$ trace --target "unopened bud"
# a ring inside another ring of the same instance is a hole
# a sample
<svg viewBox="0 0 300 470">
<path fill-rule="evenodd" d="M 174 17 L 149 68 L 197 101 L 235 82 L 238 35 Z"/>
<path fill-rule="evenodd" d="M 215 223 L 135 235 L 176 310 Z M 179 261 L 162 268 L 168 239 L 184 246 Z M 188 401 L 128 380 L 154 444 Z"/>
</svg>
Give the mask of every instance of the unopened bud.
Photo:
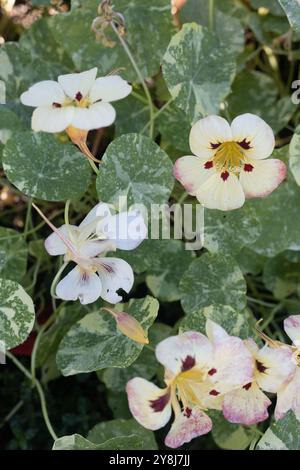
<svg viewBox="0 0 300 470">
<path fill-rule="evenodd" d="M 128 337 L 134 341 L 141 344 L 148 344 L 149 342 L 147 334 L 138 321 L 132 316 L 124 312 L 120 312 L 116 311 L 106 308 L 101 309 L 104 310 L 113 315 L 117 323 L 117 327 L 121 333 Z"/>
</svg>

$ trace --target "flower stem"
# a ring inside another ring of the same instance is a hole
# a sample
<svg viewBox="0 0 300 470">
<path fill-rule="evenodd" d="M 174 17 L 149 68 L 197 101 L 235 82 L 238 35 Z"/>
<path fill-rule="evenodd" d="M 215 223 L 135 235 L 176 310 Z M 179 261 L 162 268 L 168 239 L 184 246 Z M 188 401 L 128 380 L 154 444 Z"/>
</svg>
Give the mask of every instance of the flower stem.
<svg viewBox="0 0 300 470">
<path fill-rule="evenodd" d="M 153 138 L 154 128 L 154 113 L 152 99 L 149 90 L 134 58 L 128 46 L 121 35 L 120 35 L 118 30 L 113 21 L 110 23 L 113 30 L 118 37 L 119 40 L 132 65 L 141 83 L 145 93 L 148 103 L 149 107 L 150 121 L 149 119 L 150 124 L 149 135 L 152 139 Z"/>
<path fill-rule="evenodd" d="M 68 263 L 69 262 L 66 262 L 62 264 L 62 265 L 59 269 L 52 282 L 50 290 L 50 295 L 51 293 L 52 298 L 56 299 L 59 297 L 56 297 L 55 292 L 56 286 L 60 277 L 62 273 L 66 267 Z"/>
<path fill-rule="evenodd" d="M 173 101 L 173 98 L 170 98 L 153 116 L 153 121 L 161 114 L 166 110 Z M 151 121 L 148 121 L 141 131 L 140 132 L 142 135 L 146 129 L 151 125 Z"/>
<path fill-rule="evenodd" d="M 45 396 L 41 385 L 39 381 L 31 375 L 31 374 L 14 355 L 7 350 L 6 355 L 14 364 L 28 379 L 32 381 L 33 386 L 36 388 L 39 395 L 43 417 L 47 428 L 52 438 L 55 440 L 58 438 L 52 426 L 49 418 Z"/>
</svg>

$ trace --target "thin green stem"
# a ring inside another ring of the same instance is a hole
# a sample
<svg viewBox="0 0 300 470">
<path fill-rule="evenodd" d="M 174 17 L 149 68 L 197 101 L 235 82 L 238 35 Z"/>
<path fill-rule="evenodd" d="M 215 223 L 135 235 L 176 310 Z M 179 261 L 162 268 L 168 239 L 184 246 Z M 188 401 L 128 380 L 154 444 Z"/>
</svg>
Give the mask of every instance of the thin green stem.
<svg viewBox="0 0 300 470">
<path fill-rule="evenodd" d="M 209 0 L 209 27 L 212 32 L 214 29 L 214 0 Z"/>
<path fill-rule="evenodd" d="M 118 29 L 113 22 L 110 23 L 113 30 L 117 36 L 121 44 L 131 63 L 136 73 L 145 93 L 148 102 L 150 118 L 150 123 L 149 136 L 153 139 L 154 127 L 154 117 L 153 119 L 154 113 L 152 99 L 149 90 L 140 70 L 127 44 L 123 38 L 119 33 Z"/>
<path fill-rule="evenodd" d="M 8 351 L 7 350 L 6 355 L 15 365 L 28 379 L 32 381 L 33 386 L 36 388 L 39 395 L 43 417 L 47 428 L 49 432 L 53 439 L 53 440 L 57 440 L 57 436 L 52 426 L 49 418 L 45 396 L 41 385 L 38 380 L 31 375 L 31 374 L 15 356 Z"/>
<path fill-rule="evenodd" d="M 174 98 L 170 98 L 153 116 L 153 120 L 156 120 L 158 116 L 162 114 L 169 106 L 172 102 L 173 102 Z M 144 133 L 147 128 L 151 125 L 151 121 L 148 121 L 141 131 L 139 132 L 142 134 Z"/>
<path fill-rule="evenodd" d="M 99 174 L 99 170 L 95 163 L 90 159 L 88 159 L 88 160 L 90 164 L 90 165 L 97 176 Z"/>
<path fill-rule="evenodd" d="M 66 267 L 68 263 L 69 262 L 64 262 L 60 268 L 59 269 L 57 273 L 52 282 L 50 290 L 51 295 L 53 299 L 57 299 L 58 298 L 55 294 L 55 292 L 56 286 L 60 277 L 62 273 Z"/>
<path fill-rule="evenodd" d="M 143 103 L 147 105 L 148 105 L 148 100 L 138 93 L 137 93 L 133 91 L 131 92 L 131 96 L 132 96 L 137 99 L 141 101 Z"/>
<path fill-rule="evenodd" d="M 247 298 L 250 302 L 255 303 L 262 306 L 270 308 L 274 308 L 276 305 L 276 304 L 263 301 L 249 296 L 247 296 Z"/>
</svg>

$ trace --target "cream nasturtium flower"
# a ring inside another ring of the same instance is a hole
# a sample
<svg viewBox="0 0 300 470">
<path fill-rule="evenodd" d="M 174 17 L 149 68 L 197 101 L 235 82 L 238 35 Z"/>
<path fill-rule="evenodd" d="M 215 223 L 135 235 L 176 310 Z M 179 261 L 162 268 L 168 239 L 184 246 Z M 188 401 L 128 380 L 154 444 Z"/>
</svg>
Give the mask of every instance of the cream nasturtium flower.
<svg viewBox="0 0 300 470">
<path fill-rule="evenodd" d="M 277 404 L 275 410 L 275 418 L 280 419 L 290 410 L 294 411 L 294 413 L 300 414 L 300 315 L 293 315 L 284 320 L 284 330 L 293 342 L 292 346 L 283 345 L 282 348 L 289 348 L 293 355 L 293 360 L 295 367 L 294 373 L 290 381 L 282 386 L 277 393 Z"/>
<path fill-rule="evenodd" d="M 227 211 L 239 208 L 244 204 L 246 198 L 266 197 L 284 180 L 286 173 L 286 168 L 283 162 L 277 159 L 266 159 L 272 154 L 275 144 L 274 134 L 270 126 L 259 117 L 252 114 L 244 114 L 235 118 L 230 125 L 224 118 L 214 115 L 202 119 L 195 123 L 191 129 L 189 143 L 194 156 L 184 156 L 176 161 L 174 167 L 174 175 L 182 184 L 188 193 L 196 197 L 207 208 Z"/>
<path fill-rule="evenodd" d="M 135 248 L 146 238 L 147 230 L 143 217 L 139 212 L 131 211 L 112 215 L 107 204 L 99 203 L 89 213 L 79 226 L 66 224 L 57 229 L 52 224 L 48 222 L 54 231 L 45 241 L 45 248 L 50 255 L 64 255 L 65 264 L 72 261 L 77 265 L 56 285 L 56 295 L 63 300 L 75 300 L 79 299 L 82 304 L 88 304 L 96 301 L 99 297 L 112 304 L 119 303 L 122 299 L 118 292 L 121 288 L 127 293 L 131 290 L 134 280 L 134 276 L 131 266 L 122 259 L 105 256 L 110 251 L 114 251 L 118 248 L 124 250 L 131 250 Z"/>
<path fill-rule="evenodd" d="M 225 417 L 229 422 L 238 424 L 251 425 L 263 421 L 268 418 L 268 408 L 271 404 L 270 399 L 262 392 L 276 393 L 284 386 L 288 383 L 295 373 L 295 365 L 292 359 L 292 352 L 286 348 L 273 348 L 266 345 L 260 349 L 253 340 L 249 339 L 244 342 L 253 356 L 253 376 L 251 380 L 242 387 L 231 392 L 225 395 L 222 405 L 223 413 Z"/>
<path fill-rule="evenodd" d="M 221 327 L 208 319 L 206 326 L 207 337 L 200 333 L 192 331 L 168 338 L 159 343 L 156 348 L 156 358 L 165 367 L 165 379 L 166 387 L 162 389 L 142 378 L 137 377 L 129 381 L 126 388 L 131 412 L 137 421 L 147 429 L 156 430 L 166 425 L 174 411 L 174 421 L 165 441 L 166 445 L 172 448 L 176 448 L 196 437 L 208 433 L 212 427 L 211 419 L 203 410 L 207 408 L 221 409 L 222 398 L 224 394 L 249 382 L 253 375 L 253 363 L 251 354 L 241 339 L 229 336 Z"/>
<path fill-rule="evenodd" d="M 21 102 L 27 106 L 35 107 L 32 117 L 32 129 L 35 131 L 42 131 L 52 133 L 59 132 L 70 129 L 79 129 L 85 131 L 109 126 L 115 121 L 116 113 L 110 102 L 122 99 L 131 93 L 132 87 L 118 75 L 107 76 L 96 78 L 97 72 L 96 68 L 80 73 L 60 75 L 57 82 L 50 80 L 38 82 L 21 95 Z"/>
</svg>

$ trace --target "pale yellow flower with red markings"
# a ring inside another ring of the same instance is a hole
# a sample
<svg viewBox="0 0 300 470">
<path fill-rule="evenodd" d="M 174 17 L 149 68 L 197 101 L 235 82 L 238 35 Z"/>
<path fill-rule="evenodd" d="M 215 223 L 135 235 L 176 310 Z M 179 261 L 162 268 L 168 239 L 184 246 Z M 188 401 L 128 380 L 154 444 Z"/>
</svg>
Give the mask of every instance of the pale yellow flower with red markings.
<svg viewBox="0 0 300 470">
<path fill-rule="evenodd" d="M 174 411 L 174 420 L 170 430 L 165 439 L 166 445 L 172 448 L 176 448 L 196 437 L 208 433 L 212 427 L 211 420 L 204 410 L 208 408 L 221 410 L 223 395 L 248 383 L 253 375 L 253 363 L 251 354 L 240 338 L 230 336 L 217 324 L 209 320 L 206 325 L 207 337 L 200 333 L 191 331 L 165 339 L 156 348 L 156 359 L 165 367 L 165 381 L 166 387 L 162 389 L 142 378 L 137 377 L 129 381 L 126 388 L 131 412 L 137 421 L 146 428 L 156 430 L 166 425 Z"/>
<path fill-rule="evenodd" d="M 235 118 L 230 125 L 224 118 L 214 115 L 202 119 L 195 123 L 191 129 L 189 142 L 191 151 L 195 154 L 179 158 L 174 164 L 174 175 L 181 183 L 189 194 L 194 196 L 207 208 L 227 211 L 239 208 L 244 205 L 245 199 L 250 198 L 264 197 L 270 194 L 283 180 L 286 174 L 285 164 L 279 159 L 266 159 L 272 154 L 275 144 L 274 134 L 270 126 L 259 117 L 252 114 L 244 114 Z"/>
</svg>

